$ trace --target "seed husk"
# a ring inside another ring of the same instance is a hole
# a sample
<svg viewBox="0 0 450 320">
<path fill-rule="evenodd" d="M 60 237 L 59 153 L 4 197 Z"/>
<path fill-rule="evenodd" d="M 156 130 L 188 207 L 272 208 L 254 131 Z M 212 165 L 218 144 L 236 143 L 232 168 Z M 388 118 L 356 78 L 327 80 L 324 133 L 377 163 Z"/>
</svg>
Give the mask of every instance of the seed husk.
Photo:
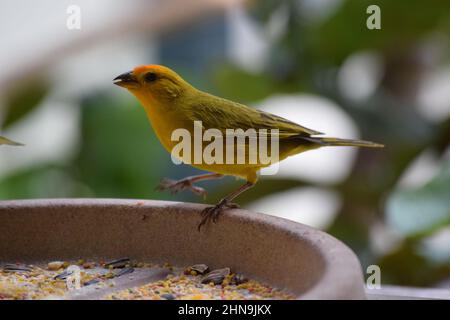
<svg viewBox="0 0 450 320">
<path fill-rule="evenodd" d="M 200 274 L 202 275 L 208 272 L 209 271 L 209 267 L 205 264 L 197 264 L 190 267 L 189 266 L 190 271 L 194 271 L 198 274 Z"/>
<path fill-rule="evenodd" d="M 105 263 L 104 267 L 107 268 L 124 268 L 129 265 L 131 264 L 131 263 L 130 259 L 125 257 L 126 258 L 122 258 L 110 261 L 106 263 Z"/>
<path fill-rule="evenodd" d="M 64 270 L 63 272 L 57 275 L 52 279 L 57 280 L 66 280 L 68 276 L 72 274 L 74 272 L 67 271 L 69 270 Z"/>
<path fill-rule="evenodd" d="M 161 297 L 167 300 L 174 300 L 175 298 L 176 297 L 172 294 L 162 294 Z"/>
<path fill-rule="evenodd" d="M 119 277 L 124 275 L 127 274 L 134 272 L 134 268 L 130 267 L 126 268 L 124 268 L 118 271 L 118 272 L 114 274 L 114 277 Z"/>
<path fill-rule="evenodd" d="M 101 280 L 97 278 L 93 278 L 95 279 L 92 279 L 84 283 L 84 286 L 87 286 L 95 284 L 100 282 Z"/>
<path fill-rule="evenodd" d="M 221 284 L 227 275 L 228 276 L 230 273 L 230 268 L 223 268 L 221 269 L 217 269 L 212 271 L 207 274 L 202 278 L 201 283 L 206 284 L 211 284 L 211 283 L 215 285 Z"/>
<path fill-rule="evenodd" d="M 230 283 L 236 285 L 242 284 L 243 283 L 248 282 L 248 279 L 244 276 L 241 274 L 234 274 L 232 278 Z"/>
<path fill-rule="evenodd" d="M 8 272 L 31 272 L 32 270 L 32 268 L 26 265 L 22 264 L 7 264 L 3 266 L 3 271 Z"/>
</svg>

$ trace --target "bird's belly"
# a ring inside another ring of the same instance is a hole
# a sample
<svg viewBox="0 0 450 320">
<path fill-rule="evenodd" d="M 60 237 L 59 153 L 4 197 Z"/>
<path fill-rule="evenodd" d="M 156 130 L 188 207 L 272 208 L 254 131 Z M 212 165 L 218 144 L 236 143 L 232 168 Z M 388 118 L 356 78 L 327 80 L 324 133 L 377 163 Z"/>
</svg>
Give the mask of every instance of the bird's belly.
<svg viewBox="0 0 450 320">
<path fill-rule="evenodd" d="M 222 144 L 222 147 L 218 147 L 213 151 L 213 146 L 210 141 L 205 141 L 196 139 L 192 131 L 182 128 L 184 133 L 190 133 L 188 138 L 175 134 L 172 136 L 173 131 L 180 128 L 175 126 L 169 131 L 167 127 L 163 128 L 158 128 L 154 125 L 154 130 L 165 149 L 170 153 L 173 160 L 178 163 L 181 162 L 202 170 L 218 173 L 226 175 L 231 175 L 247 179 L 250 176 L 254 176 L 257 171 L 262 167 L 267 166 L 257 161 L 250 161 L 248 154 L 248 147 L 246 150 L 244 163 L 238 163 L 237 148 L 234 144 L 234 155 L 227 159 L 226 152 L 226 143 Z"/>
<path fill-rule="evenodd" d="M 298 147 L 280 140 L 279 153 L 276 157 L 270 157 L 270 163 L 262 162 L 258 152 L 256 156 L 250 159 L 250 155 L 252 151 L 247 143 L 244 149 L 245 158 L 243 164 L 238 158 L 237 152 L 238 146 L 233 143 L 233 156 L 226 156 L 228 146 L 223 138 L 221 146 L 212 152 L 214 140 L 208 141 L 204 141 L 203 134 L 195 136 L 192 124 L 178 118 L 176 114 L 170 116 L 164 115 L 164 119 L 158 117 L 158 114 L 153 113 L 148 115 L 153 128 L 159 140 L 175 161 L 182 162 L 202 170 L 245 178 L 252 177 L 262 168 L 282 160 L 291 155 L 302 151 L 293 149 Z M 215 158 L 218 149 L 223 154 Z M 270 145 L 267 149 L 270 150 Z"/>
<path fill-rule="evenodd" d="M 157 113 L 153 112 L 147 112 L 148 117 L 153 129 L 159 140 L 165 149 L 171 154 L 173 147 L 179 142 L 172 140 L 173 133 L 184 128 L 182 121 L 177 121 L 177 119 L 172 117 L 167 116 L 161 117 Z"/>
</svg>

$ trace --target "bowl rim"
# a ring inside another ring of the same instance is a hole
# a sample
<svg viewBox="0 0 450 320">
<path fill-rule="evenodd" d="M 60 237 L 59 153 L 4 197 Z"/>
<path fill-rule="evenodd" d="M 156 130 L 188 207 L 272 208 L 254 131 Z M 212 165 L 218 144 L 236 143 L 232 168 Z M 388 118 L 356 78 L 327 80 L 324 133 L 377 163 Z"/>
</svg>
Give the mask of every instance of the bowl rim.
<svg viewBox="0 0 450 320">
<path fill-rule="evenodd" d="M 225 212 L 228 218 L 235 220 L 239 219 L 249 223 L 265 224 L 290 234 L 306 242 L 317 250 L 324 262 L 323 274 L 311 287 L 297 298 L 302 299 L 366 299 L 363 275 L 361 265 L 354 252 L 339 240 L 323 231 L 314 228 L 294 221 L 266 214 L 243 209 L 232 209 Z M 209 205 L 195 203 L 142 199 L 100 198 L 42 198 L 38 199 L 26 199 L 0 200 L 0 213 L 16 209 L 24 209 L 34 207 L 62 207 L 102 207 L 109 206 L 115 207 L 135 205 L 139 201 L 140 207 L 149 208 L 175 206 L 199 212 Z"/>
</svg>

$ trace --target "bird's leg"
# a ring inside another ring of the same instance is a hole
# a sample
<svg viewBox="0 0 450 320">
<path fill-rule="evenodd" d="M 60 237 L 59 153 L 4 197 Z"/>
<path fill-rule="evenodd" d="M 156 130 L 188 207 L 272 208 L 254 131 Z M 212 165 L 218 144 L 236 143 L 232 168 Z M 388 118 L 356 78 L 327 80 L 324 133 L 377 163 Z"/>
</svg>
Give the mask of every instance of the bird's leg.
<svg viewBox="0 0 450 320">
<path fill-rule="evenodd" d="M 194 182 L 211 179 L 216 179 L 224 177 L 222 174 L 212 173 L 187 177 L 179 180 L 175 180 L 164 178 L 157 187 L 156 189 L 160 191 L 169 190 L 173 194 L 188 189 L 194 193 L 205 197 L 207 193 L 206 190 L 200 187 L 193 185 Z"/>
<path fill-rule="evenodd" d="M 241 194 L 255 185 L 255 183 L 250 182 L 246 182 L 246 183 L 219 201 L 219 203 L 212 207 L 205 208 L 202 212 L 202 219 L 198 227 L 199 232 L 201 227 L 206 224 L 210 219 L 215 223 L 217 219 L 220 214 L 224 209 L 232 208 L 236 208 L 240 207 L 236 204 L 231 202 L 232 200 Z"/>
</svg>

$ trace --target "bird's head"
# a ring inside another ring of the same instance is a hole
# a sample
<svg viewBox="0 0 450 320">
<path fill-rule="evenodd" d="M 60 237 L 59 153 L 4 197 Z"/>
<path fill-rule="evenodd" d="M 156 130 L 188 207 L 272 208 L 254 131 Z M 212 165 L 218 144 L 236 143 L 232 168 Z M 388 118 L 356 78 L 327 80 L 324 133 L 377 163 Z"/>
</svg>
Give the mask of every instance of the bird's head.
<svg viewBox="0 0 450 320">
<path fill-rule="evenodd" d="M 192 87 L 185 81 L 174 71 L 166 67 L 158 65 L 145 65 L 134 68 L 132 71 L 124 73 L 118 76 L 113 80 L 116 85 L 126 88 L 139 99 L 149 99 L 162 102 L 175 99 L 179 97 L 187 90 Z"/>
</svg>

